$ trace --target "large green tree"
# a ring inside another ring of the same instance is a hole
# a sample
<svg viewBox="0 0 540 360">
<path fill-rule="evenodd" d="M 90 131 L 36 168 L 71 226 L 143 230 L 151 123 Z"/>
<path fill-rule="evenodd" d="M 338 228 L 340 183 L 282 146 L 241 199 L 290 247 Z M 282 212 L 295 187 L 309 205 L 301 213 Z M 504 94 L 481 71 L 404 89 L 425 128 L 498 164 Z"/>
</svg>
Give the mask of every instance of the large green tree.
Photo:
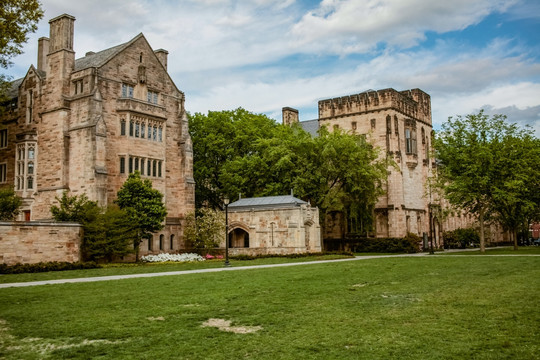
<svg viewBox="0 0 540 360">
<path fill-rule="evenodd" d="M 11 64 L 11 58 L 22 53 L 22 46 L 28 39 L 28 34 L 37 31 L 37 24 L 43 15 L 40 2 L 36 0 L 3 0 L 0 5 L 0 67 L 7 69 Z M 4 74 L 0 74 L 0 100 L 5 100 L 5 93 L 9 86 L 8 79 Z"/>
<path fill-rule="evenodd" d="M 153 232 L 155 232 L 163 228 L 163 223 L 167 213 L 165 206 L 162 200 L 163 196 L 158 190 L 153 188 L 150 179 L 142 180 L 138 171 L 130 174 L 118 192 L 116 202 L 121 209 L 125 210 L 130 218 L 133 227 L 137 229 L 138 235 L 137 239 L 134 243 L 137 261 L 138 260 L 139 246 L 143 238 L 151 238 Z"/>
<path fill-rule="evenodd" d="M 515 124 L 509 124 L 503 114 L 490 117 L 481 111 L 477 114 L 449 118 L 438 135 L 435 144 L 437 157 L 440 162 L 439 171 L 439 185 L 443 190 L 446 198 L 452 203 L 478 216 L 480 227 L 480 251 L 485 252 L 484 224 L 487 217 L 497 218 L 506 229 L 513 231 L 516 227 L 515 222 L 523 220 L 523 217 L 532 212 L 539 204 L 532 200 L 531 193 L 538 192 L 538 172 L 528 160 L 538 158 L 537 140 L 533 139 L 531 130 L 518 128 Z"/>
<path fill-rule="evenodd" d="M 525 224 L 538 219 L 540 208 L 540 161 L 540 140 L 534 137 L 531 129 L 519 129 L 515 124 L 511 124 L 506 127 L 505 136 L 493 140 L 492 148 L 496 160 L 491 184 L 493 197 L 493 209 L 496 217 L 505 230 L 509 231 L 515 249 L 518 249 L 518 231 Z"/>
<path fill-rule="evenodd" d="M 194 161 L 193 168 L 196 185 L 196 207 L 201 208 L 204 204 L 216 209 L 222 206 L 224 184 L 223 179 L 223 165 L 238 158 L 242 158 L 254 151 L 255 144 L 258 140 L 273 137 L 277 126 L 275 122 L 264 115 L 254 114 L 243 109 L 239 108 L 231 111 L 211 111 L 206 115 L 198 113 L 189 116 L 189 129 L 193 142 Z"/>
<path fill-rule="evenodd" d="M 22 204 L 22 200 L 15 192 L 13 186 L 9 187 L 4 187 L 0 188 L 0 221 L 10 221 L 14 220 L 19 213 L 19 209 Z"/>
<path fill-rule="evenodd" d="M 382 193 L 382 184 L 385 178 L 388 164 L 385 158 L 379 158 L 379 152 L 361 136 L 347 134 L 337 128 L 333 133 L 322 127 L 317 137 L 313 137 L 298 126 L 282 126 L 262 115 L 257 116 L 240 109 L 233 112 L 211 113 L 207 116 L 199 114 L 192 118 L 192 134 L 194 145 L 194 158 L 195 178 L 197 185 L 197 205 L 207 204 L 215 208 L 219 207 L 224 196 L 234 199 L 240 194 L 245 197 L 255 197 L 288 194 L 292 189 L 295 195 L 319 207 L 322 221 L 327 212 L 339 211 L 360 224 L 359 230 L 368 231 L 371 224 L 374 205 L 378 196 Z M 227 132 L 223 129 L 235 129 Z"/>
</svg>

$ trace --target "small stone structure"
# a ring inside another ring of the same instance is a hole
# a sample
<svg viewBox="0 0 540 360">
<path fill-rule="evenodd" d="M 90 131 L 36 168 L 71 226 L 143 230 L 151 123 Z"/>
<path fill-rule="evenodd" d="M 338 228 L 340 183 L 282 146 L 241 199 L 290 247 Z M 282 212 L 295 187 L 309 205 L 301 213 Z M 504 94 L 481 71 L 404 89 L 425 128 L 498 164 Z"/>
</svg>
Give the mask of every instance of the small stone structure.
<svg viewBox="0 0 540 360">
<path fill-rule="evenodd" d="M 240 199 L 228 206 L 229 234 L 229 253 L 233 255 L 244 254 L 251 255 L 304 253 L 321 252 L 321 238 L 318 208 L 312 206 L 308 203 L 292 196 L 287 196 L 278 196 Z"/>
<path fill-rule="evenodd" d="M 13 265 L 17 263 L 32 263 L 56 261 L 76 262 L 80 260 L 80 241 L 82 234 L 82 226 L 74 223 L 21 222 L 0 222 L 0 263 L 9 265 Z"/>
</svg>

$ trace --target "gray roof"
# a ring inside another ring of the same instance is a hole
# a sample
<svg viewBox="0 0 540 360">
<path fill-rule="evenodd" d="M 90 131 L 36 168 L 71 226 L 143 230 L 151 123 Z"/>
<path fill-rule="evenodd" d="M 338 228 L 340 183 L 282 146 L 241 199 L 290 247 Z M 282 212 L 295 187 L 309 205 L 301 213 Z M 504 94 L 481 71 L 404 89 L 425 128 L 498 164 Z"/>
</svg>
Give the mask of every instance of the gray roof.
<svg viewBox="0 0 540 360">
<path fill-rule="evenodd" d="M 75 60 L 75 71 L 76 71 L 92 67 L 99 67 L 103 65 L 113 57 L 116 55 L 131 43 L 133 40 L 110 48 L 96 53 L 90 54 L 84 57 Z"/>
<path fill-rule="evenodd" d="M 318 136 L 317 132 L 319 128 L 318 118 L 314 120 L 311 120 L 299 122 L 299 124 L 302 128 L 305 131 L 312 135 L 312 137 L 316 137 Z"/>
<path fill-rule="evenodd" d="M 106 63 L 142 35 L 140 34 L 128 42 L 106 49 L 96 53 L 90 54 L 84 57 L 75 60 L 74 70 L 77 71 L 92 67 L 100 67 Z M 18 96 L 18 89 L 22 82 L 23 82 L 24 78 L 22 78 L 11 81 L 11 86 L 7 94 L 8 98 L 12 99 Z M 40 70 L 36 70 L 41 77 L 46 77 L 46 72 Z"/>
<path fill-rule="evenodd" d="M 252 198 L 244 198 L 232 203 L 228 207 L 232 210 L 240 210 L 259 209 L 288 208 L 297 207 L 303 204 L 307 204 L 306 202 L 291 195 L 285 195 L 283 196 L 275 196 Z"/>
</svg>

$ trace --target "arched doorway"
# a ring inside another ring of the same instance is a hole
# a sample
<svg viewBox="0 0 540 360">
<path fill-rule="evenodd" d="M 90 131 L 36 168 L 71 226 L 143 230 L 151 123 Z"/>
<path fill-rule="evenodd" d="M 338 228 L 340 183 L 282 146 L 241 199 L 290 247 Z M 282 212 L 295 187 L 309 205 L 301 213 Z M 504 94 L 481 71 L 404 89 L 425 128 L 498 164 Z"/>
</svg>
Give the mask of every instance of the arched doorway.
<svg viewBox="0 0 540 360">
<path fill-rule="evenodd" d="M 229 247 L 232 248 L 249 248 L 249 233 L 244 230 L 240 228 L 234 228 L 229 234 Z"/>
</svg>

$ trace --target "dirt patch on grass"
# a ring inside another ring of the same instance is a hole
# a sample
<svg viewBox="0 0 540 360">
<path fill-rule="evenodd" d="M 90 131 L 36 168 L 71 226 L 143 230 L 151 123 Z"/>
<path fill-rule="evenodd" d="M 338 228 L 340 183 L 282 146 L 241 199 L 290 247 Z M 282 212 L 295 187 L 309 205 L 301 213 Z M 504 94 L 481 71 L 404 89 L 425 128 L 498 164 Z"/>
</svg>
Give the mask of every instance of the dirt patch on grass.
<svg viewBox="0 0 540 360">
<path fill-rule="evenodd" d="M 148 317 L 147 320 L 152 321 L 165 321 L 165 318 L 161 316 L 159 317 Z"/>
<path fill-rule="evenodd" d="M 25 338 L 20 338 L 13 336 L 10 332 L 11 330 L 5 320 L 0 319 L 0 354 L 4 351 L 7 353 L 13 352 L 18 354 L 22 358 L 30 354 L 50 355 L 50 353 L 56 350 L 61 350 L 84 346 L 105 345 L 113 345 L 125 343 L 127 341 L 123 340 L 113 341 L 105 339 L 94 339 L 96 340 L 67 338 L 61 339 Z M 40 358 L 43 356 L 37 356 Z"/>
<path fill-rule="evenodd" d="M 256 332 L 263 328 L 260 326 L 231 326 L 231 321 L 222 319 L 211 318 L 202 324 L 202 327 L 215 327 L 222 331 L 231 332 L 240 334 L 244 334 Z"/>
</svg>

